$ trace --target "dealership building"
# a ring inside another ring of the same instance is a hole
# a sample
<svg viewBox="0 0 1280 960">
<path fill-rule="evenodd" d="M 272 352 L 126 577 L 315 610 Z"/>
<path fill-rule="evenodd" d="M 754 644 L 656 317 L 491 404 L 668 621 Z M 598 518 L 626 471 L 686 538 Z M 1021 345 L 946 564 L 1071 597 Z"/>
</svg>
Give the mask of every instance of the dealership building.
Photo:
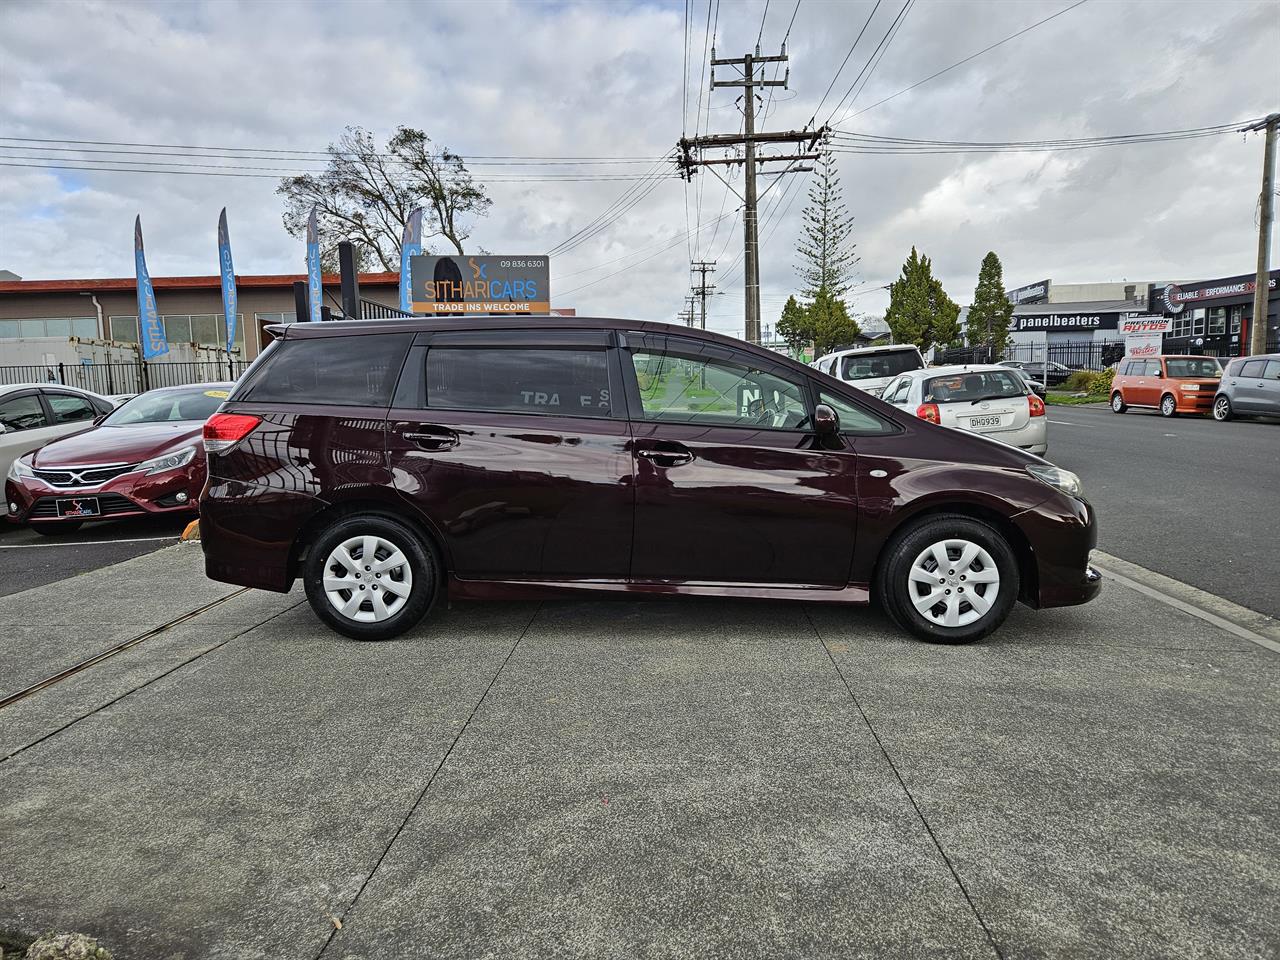
<svg viewBox="0 0 1280 960">
<path fill-rule="evenodd" d="M 138 304 L 133 277 L 95 280 L 0 280 L 0 367 L 17 355 L 17 342 L 44 339 L 47 343 L 74 338 L 136 345 L 139 340 Z M 193 344 L 201 348 L 226 349 L 226 330 L 220 276 L 151 278 L 168 344 Z M 304 275 L 237 276 L 236 352 L 241 359 L 252 360 L 271 339 L 265 328 L 269 324 L 295 320 L 294 282 L 306 280 Z M 360 296 L 397 309 L 399 305 L 399 273 L 369 273 L 360 275 Z M 340 313 L 339 275 L 324 275 L 324 303 Z"/>
</svg>

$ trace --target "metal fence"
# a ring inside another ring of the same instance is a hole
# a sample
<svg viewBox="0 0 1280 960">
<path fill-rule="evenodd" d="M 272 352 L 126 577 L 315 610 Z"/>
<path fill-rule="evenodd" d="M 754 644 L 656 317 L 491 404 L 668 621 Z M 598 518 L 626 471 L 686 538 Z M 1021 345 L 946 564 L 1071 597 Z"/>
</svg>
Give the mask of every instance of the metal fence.
<svg viewBox="0 0 1280 960">
<path fill-rule="evenodd" d="M 1050 341 L 1047 346 L 1047 355 L 1043 344 L 1012 344 L 1002 352 L 983 345 L 941 351 L 940 363 L 955 364 L 995 363 L 1004 360 L 1014 360 L 1032 363 L 1042 363 L 1045 359 L 1078 370 L 1101 371 L 1123 359 L 1126 350 L 1123 339 L 1112 340 Z M 1165 354 L 1181 354 L 1219 356 L 1225 360 L 1227 355 L 1209 345 L 1165 344 L 1162 349 Z M 1280 352 L 1280 341 L 1268 341 L 1266 349 L 1268 353 Z"/>
<path fill-rule="evenodd" d="M 156 362 L 141 361 L 83 364 L 67 363 L 9 366 L 0 366 L 0 385 L 22 383 L 53 383 L 76 387 L 104 395 L 138 393 L 161 387 L 235 380 L 248 368 L 249 361 L 231 359 L 214 361 Z"/>
</svg>

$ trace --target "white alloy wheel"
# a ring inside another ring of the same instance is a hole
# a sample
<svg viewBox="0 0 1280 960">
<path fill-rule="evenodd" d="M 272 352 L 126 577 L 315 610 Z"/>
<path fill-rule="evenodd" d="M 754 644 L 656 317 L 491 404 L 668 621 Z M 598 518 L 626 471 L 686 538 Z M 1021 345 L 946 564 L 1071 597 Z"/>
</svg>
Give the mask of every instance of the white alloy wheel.
<svg viewBox="0 0 1280 960">
<path fill-rule="evenodd" d="M 409 560 L 402 549 L 382 536 L 367 535 L 350 538 L 337 545 L 328 556 L 323 573 L 323 590 L 331 605 L 346 619 L 364 623 L 381 622 L 393 616 L 403 608 L 412 591 L 413 577 Z"/>
<path fill-rule="evenodd" d="M 909 600 L 920 615 L 940 627 L 964 627 L 979 621 L 991 608 L 999 595 L 1000 575 L 993 557 L 978 544 L 962 539 L 947 539 L 933 544 L 922 551 L 912 563 L 909 575 Z"/>
<path fill-rule="evenodd" d="M 1167 417 L 1173 416 L 1176 411 L 1176 401 L 1171 395 L 1165 395 L 1162 399 L 1160 405 L 1161 414 Z"/>
<path fill-rule="evenodd" d="M 1231 413 L 1230 402 L 1226 396 L 1220 396 L 1216 398 L 1213 409 L 1213 416 L 1215 420 L 1224 421 L 1230 419 Z"/>
<path fill-rule="evenodd" d="M 1121 412 L 1125 405 L 1121 394 L 1117 392 L 1118 393 L 1113 394 L 1111 404 L 1113 411 L 1118 413 Z"/>
</svg>

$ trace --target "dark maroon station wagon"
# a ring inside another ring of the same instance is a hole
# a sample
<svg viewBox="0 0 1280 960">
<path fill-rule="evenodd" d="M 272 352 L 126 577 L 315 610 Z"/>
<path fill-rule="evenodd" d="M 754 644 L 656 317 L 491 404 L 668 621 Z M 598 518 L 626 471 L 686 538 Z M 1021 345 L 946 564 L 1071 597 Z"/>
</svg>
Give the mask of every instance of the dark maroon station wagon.
<svg viewBox="0 0 1280 960">
<path fill-rule="evenodd" d="M 865 604 L 875 595 L 902 627 L 926 641 L 965 642 L 985 636 L 1002 622 L 1017 599 L 1039 608 L 1083 603 L 1099 593 L 1100 577 L 1087 563 L 1096 538 L 1096 521 L 1074 475 L 1008 445 L 918 420 L 840 381 L 764 349 L 718 335 L 658 323 L 553 317 L 483 318 L 287 324 L 204 428 L 209 476 L 200 501 L 202 543 L 210 578 L 284 592 L 301 575 L 314 611 L 337 631 L 360 640 L 390 638 L 416 625 L 446 590 L 452 598 L 523 597 L 581 592 L 795 599 Z"/>
</svg>

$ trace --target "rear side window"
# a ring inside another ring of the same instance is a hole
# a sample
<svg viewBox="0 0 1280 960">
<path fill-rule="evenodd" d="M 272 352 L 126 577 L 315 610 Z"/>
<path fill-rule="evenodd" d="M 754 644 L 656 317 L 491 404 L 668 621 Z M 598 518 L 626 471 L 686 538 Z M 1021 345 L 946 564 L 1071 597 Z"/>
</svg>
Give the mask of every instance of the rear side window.
<svg viewBox="0 0 1280 960">
<path fill-rule="evenodd" d="M 86 398 L 70 394 L 54 393 L 46 393 L 46 398 L 53 412 L 55 423 L 61 424 L 94 419 L 97 415 L 96 411 Z"/>
<path fill-rule="evenodd" d="M 906 372 L 924 368 L 920 354 L 914 349 L 908 350 L 861 355 L 851 354 L 840 358 L 840 380 L 853 381 L 861 379 L 890 377 Z"/>
<path fill-rule="evenodd" d="M 576 347 L 563 348 L 446 346 L 432 346 L 426 353 L 426 407 L 483 412 L 507 412 L 578 417 L 609 418 L 612 412 L 607 353 L 604 348 Z"/>
<path fill-rule="evenodd" d="M 43 408 L 35 393 L 7 400 L 0 400 L 0 422 L 7 431 L 14 431 L 41 428 L 49 425 Z"/>
<path fill-rule="evenodd" d="M 1248 377 L 1262 377 L 1267 362 L 1263 360 L 1252 360 L 1244 363 L 1239 370 L 1239 376 Z"/>
<path fill-rule="evenodd" d="M 375 334 L 284 340 L 277 345 L 244 393 L 235 395 L 235 399 L 256 402 L 302 403 L 347 406 L 388 406 L 405 356 L 414 334 Z"/>
<path fill-rule="evenodd" d="M 1264 379 L 1273 380 L 1280 380 L 1280 360 L 1273 359 L 1268 361 L 1263 375 Z"/>
</svg>

